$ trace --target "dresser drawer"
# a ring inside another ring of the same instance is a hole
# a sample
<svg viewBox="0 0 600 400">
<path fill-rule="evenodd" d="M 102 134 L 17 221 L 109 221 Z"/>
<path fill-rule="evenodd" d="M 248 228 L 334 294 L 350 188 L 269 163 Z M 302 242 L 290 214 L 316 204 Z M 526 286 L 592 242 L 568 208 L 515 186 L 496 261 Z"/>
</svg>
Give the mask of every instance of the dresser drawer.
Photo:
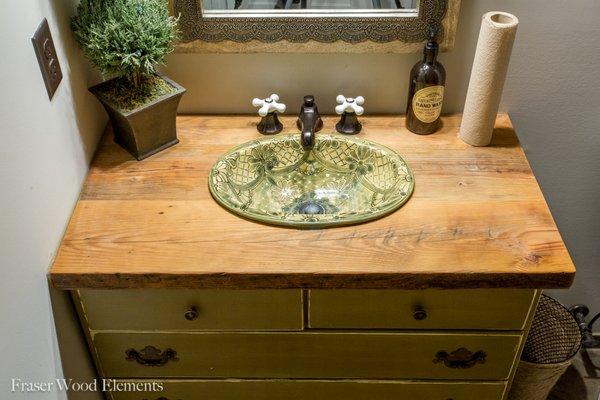
<svg viewBox="0 0 600 400">
<path fill-rule="evenodd" d="M 521 337 L 517 334 L 447 334 L 426 332 L 414 333 L 307 332 L 295 333 L 222 333 L 206 332 L 184 333 L 123 333 L 99 332 L 94 334 L 93 339 L 103 376 L 118 378 L 159 377 L 200 378 L 317 378 L 424 379 L 507 380 Z"/>
<path fill-rule="evenodd" d="M 163 391 L 119 391 L 111 392 L 113 400 L 152 400 L 160 398 L 167 400 L 196 400 L 200 399 L 219 400 L 379 400 L 401 399 L 420 400 L 501 400 L 506 383 L 501 382 L 489 383 L 454 383 L 432 382 L 382 381 L 334 381 L 314 380 L 310 381 L 294 380 L 262 381 L 250 380 L 166 380 L 157 382 L 162 386 Z M 153 381 L 117 381 L 120 385 L 135 383 L 140 389 L 145 385 L 151 385 Z"/>
<path fill-rule="evenodd" d="M 191 331 L 213 330 L 217 331 L 238 330 L 301 330 L 303 326 L 302 290 L 157 290 L 79 290 L 79 297 L 83 314 L 90 330 Z"/>
<path fill-rule="evenodd" d="M 471 289 L 469 290 L 311 290 L 309 296 L 309 327 L 314 328 L 367 329 L 428 329 L 523 330 L 536 290 L 506 289 Z"/>
</svg>

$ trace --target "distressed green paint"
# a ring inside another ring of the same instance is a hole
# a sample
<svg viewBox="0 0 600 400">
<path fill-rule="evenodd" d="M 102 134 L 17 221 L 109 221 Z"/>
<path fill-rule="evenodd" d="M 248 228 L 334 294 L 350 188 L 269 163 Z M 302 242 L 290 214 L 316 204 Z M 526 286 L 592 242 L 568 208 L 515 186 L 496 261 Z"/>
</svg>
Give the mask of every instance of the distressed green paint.
<svg viewBox="0 0 600 400">
<path fill-rule="evenodd" d="M 391 289 L 377 290 L 352 289 L 348 290 L 310 290 L 309 326 L 312 328 L 341 329 L 444 329 L 465 330 L 469 329 L 488 330 L 523 330 L 535 293 L 534 289 L 488 289 L 442 290 L 435 289 L 421 290 L 395 290 Z M 418 309 L 426 313 L 426 318 L 415 319 L 413 313 Z"/>
<path fill-rule="evenodd" d="M 94 334 L 93 340 L 101 367 L 107 377 L 120 378 L 157 378 L 161 377 L 196 378 L 290 378 L 329 379 L 333 378 L 356 379 L 425 379 L 458 380 L 507 380 L 521 340 L 521 333 L 504 333 L 394 332 L 312 332 L 194 332 L 183 333 L 109 332 L 101 331 Z M 143 350 L 147 345 L 163 351 L 170 349 L 177 353 L 178 361 L 168 361 L 165 365 L 158 367 L 145 366 L 125 358 L 127 349 Z M 475 364 L 468 368 L 451 368 L 436 360 L 438 351 L 450 353 L 462 348 L 472 352 L 486 352 L 485 362 Z"/>
<path fill-rule="evenodd" d="M 161 289 L 147 290 L 80 290 L 79 292 L 86 319 L 91 330 L 136 330 L 159 331 L 197 331 L 210 330 L 214 331 L 241 330 L 261 331 L 266 330 L 301 330 L 303 326 L 302 292 L 298 289 L 282 290 L 233 290 L 211 289 L 185 290 Z M 187 320 L 184 314 L 193 307 L 197 312 L 197 316 L 192 320 Z"/>
<path fill-rule="evenodd" d="M 161 392 L 144 391 L 140 392 L 124 391 L 111 392 L 114 400 L 138 400 L 143 399 L 154 400 L 162 396 L 169 400 L 192 400 L 196 399 L 223 400 L 376 400 L 402 399 L 419 400 L 500 400 L 506 382 L 488 382 L 484 383 L 464 382 L 446 382 L 383 381 L 315 380 L 235 380 L 157 380 L 163 388 Z M 119 384 L 125 383 L 150 384 L 156 381 L 118 380 Z"/>
</svg>

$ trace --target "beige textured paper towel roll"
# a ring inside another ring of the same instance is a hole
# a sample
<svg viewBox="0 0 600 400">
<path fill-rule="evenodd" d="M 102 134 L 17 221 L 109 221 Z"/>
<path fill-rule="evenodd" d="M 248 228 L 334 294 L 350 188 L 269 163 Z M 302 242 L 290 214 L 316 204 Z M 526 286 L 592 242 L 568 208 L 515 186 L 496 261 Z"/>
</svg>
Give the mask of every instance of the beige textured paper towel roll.
<svg viewBox="0 0 600 400">
<path fill-rule="evenodd" d="M 465 142 L 474 146 L 487 146 L 491 141 L 493 129 L 499 106 L 518 23 L 518 19 L 513 15 L 508 13 L 495 11 L 484 14 L 483 18 L 469 84 L 459 136 Z"/>
</svg>

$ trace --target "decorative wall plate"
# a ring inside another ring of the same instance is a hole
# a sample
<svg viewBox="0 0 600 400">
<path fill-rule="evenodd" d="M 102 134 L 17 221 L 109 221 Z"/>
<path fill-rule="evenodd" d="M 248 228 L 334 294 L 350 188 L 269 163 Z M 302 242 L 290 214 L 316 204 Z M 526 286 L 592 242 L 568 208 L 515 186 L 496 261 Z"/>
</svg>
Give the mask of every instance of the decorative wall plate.
<svg viewBox="0 0 600 400">
<path fill-rule="evenodd" d="M 413 173 L 400 155 L 386 147 L 370 141 L 333 134 L 317 133 L 314 150 L 304 151 L 299 141 L 299 134 L 285 135 L 260 139 L 240 145 L 222 156 L 212 167 L 209 177 L 209 189 L 215 200 L 225 208 L 243 217 L 269 224 L 288 226 L 298 228 L 325 228 L 359 223 L 379 218 L 396 210 L 408 200 L 414 189 Z"/>
</svg>

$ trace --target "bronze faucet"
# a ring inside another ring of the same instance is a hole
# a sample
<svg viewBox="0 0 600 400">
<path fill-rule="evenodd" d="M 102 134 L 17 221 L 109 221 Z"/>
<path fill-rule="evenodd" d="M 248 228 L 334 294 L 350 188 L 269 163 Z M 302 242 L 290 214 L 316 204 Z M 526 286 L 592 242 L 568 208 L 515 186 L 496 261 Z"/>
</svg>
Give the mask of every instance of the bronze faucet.
<svg viewBox="0 0 600 400">
<path fill-rule="evenodd" d="M 304 97 L 304 102 L 300 110 L 300 113 L 297 122 L 297 126 L 301 133 L 301 143 L 303 148 L 307 151 L 313 149 L 315 142 L 315 133 L 322 129 L 323 125 L 323 122 L 316 106 L 314 96 L 308 95 Z"/>
</svg>

